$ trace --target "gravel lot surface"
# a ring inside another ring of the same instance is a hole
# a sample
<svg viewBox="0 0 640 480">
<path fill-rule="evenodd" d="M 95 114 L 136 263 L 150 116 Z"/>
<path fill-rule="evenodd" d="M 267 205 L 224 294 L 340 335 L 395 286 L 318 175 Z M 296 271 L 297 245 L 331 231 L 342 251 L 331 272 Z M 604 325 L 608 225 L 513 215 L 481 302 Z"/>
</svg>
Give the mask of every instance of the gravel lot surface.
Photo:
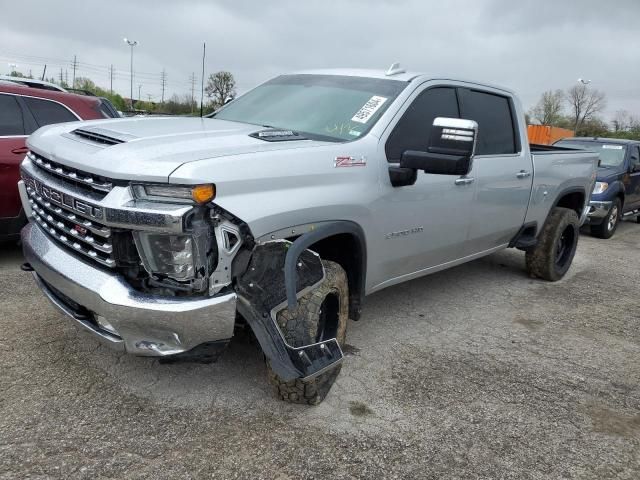
<svg viewBox="0 0 640 480">
<path fill-rule="evenodd" d="M 602 478 L 640 479 L 640 267 L 640 225 L 625 221 L 611 241 L 582 236 L 574 264 L 566 278 L 555 285 L 526 277 L 522 252 L 508 251 L 377 293 L 366 300 L 362 321 L 349 323 L 347 357 L 339 379 L 325 402 L 316 408 L 279 403 L 270 391 L 261 354 L 250 342 L 234 340 L 217 365 L 160 364 L 155 360 L 118 355 L 77 330 L 45 300 L 28 274 L 20 271 L 20 249 L 0 246 L 0 478 L 249 478 L 253 479 L 336 478 Z"/>
</svg>

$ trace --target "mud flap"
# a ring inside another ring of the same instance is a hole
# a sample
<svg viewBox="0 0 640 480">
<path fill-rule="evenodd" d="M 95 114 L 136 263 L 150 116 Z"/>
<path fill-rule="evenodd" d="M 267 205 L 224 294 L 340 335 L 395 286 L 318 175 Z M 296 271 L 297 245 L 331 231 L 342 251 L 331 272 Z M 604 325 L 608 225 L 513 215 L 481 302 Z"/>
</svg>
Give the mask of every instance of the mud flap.
<svg viewBox="0 0 640 480">
<path fill-rule="evenodd" d="M 238 279 L 236 286 L 238 296 L 237 309 L 249 324 L 276 374 L 286 381 L 311 378 L 340 364 L 343 359 L 343 354 L 336 338 L 317 343 L 294 348 L 286 342 L 276 322 L 276 314 L 283 308 L 287 308 L 287 293 L 285 287 L 285 262 L 291 243 L 287 241 L 274 241 L 255 247 L 245 274 Z M 295 290 L 298 298 L 320 283 L 324 278 L 324 270 L 319 256 L 308 250 L 303 250 L 296 260 Z"/>
</svg>

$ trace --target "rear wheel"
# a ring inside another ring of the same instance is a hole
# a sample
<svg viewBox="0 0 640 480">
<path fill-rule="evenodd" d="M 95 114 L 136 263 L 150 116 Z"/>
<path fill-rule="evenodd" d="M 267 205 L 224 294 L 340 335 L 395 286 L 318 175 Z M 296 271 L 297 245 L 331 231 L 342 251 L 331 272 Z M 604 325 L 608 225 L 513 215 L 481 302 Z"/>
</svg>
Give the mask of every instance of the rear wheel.
<svg viewBox="0 0 640 480">
<path fill-rule="evenodd" d="M 615 199 L 609 212 L 600 225 L 592 225 L 590 229 L 592 234 L 593 235 L 599 238 L 607 239 L 612 237 L 617 228 L 622 216 L 622 204 L 620 199 Z"/>
<path fill-rule="evenodd" d="M 579 233 L 579 219 L 577 213 L 571 209 L 556 207 L 551 212 L 539 236 L 537 245 L 526 253 L 526 267 L 530 275 L 550 281 L 560 280 L 567 272 L 571 264 L 577 248 Z"/>
<path fill-rule="evenodd" d="M 286 308 L 277 314 L 276 320 L 287 342 L 292 346 L 297 347 L 335 338 L 342 347 L 345 341 L 348 316 L 349 297 L 347 276 L 344 270 L 339 264 L 322 260 L 325 271 L 325 278 L 319 286 L 299 299 L 295 311 L 291 312 Z M 326 397 L 341 369 L 340 365 L 312 379 L 305 381 L 300 379 L 285 381 L 275 374 L 267 362 L 269 381 L 275 388 L 277 396 L 286 402 L 317 405 Z"/>
</svg>

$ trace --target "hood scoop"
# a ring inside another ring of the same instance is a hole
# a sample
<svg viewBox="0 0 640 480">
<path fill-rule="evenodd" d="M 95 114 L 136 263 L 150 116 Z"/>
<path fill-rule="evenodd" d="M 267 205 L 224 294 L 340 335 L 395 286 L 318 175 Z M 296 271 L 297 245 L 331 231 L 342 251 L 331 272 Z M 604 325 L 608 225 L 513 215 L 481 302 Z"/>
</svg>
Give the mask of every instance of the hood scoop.
<svg viewBox="0 0 640 480">
<path fill-rule="evenodd" d="M 263 130 L 256 132 L 250 134 L 249 136 L 255 138 L 265 141 L 270 142 L 295 141 L 298 140 L 307 140 L 307 138 L 297 132 L 291 130 L 270 128 L 269 129 Z"/>
<path fill-rule="evenodd" d="M 94 143 L 97 143 L 108 146 L 125 143 L 138 137 L 132 135 L 114 131 L 105 128 L 97 127 L 84 127 L 72 131 L 71 133 L 78 137 L 88 140 Z"/>
</svg>

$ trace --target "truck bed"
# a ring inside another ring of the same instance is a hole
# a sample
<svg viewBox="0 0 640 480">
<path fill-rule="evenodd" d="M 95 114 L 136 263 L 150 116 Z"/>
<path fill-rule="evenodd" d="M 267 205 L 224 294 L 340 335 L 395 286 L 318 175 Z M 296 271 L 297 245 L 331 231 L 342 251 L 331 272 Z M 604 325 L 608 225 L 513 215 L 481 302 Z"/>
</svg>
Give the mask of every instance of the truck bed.
<svg viewBox="0 0 640 480">
<path fill-rule="evenodd" d="M 549 202 L 552 202 L 568 193 L 579 192 L 584 192 L 585 182 L 590 182 L 587 189 L 589 195 L 596 179 L 592 176 L 598 161 L 598 153 L 589 151 L 553 146 L 531 144 L 530 149 L 534 170 L 534 176 L 529 206 L 525 223 L 536 222 L 539 227 L 543 225 L 550 208 Z"/>
</svg>

